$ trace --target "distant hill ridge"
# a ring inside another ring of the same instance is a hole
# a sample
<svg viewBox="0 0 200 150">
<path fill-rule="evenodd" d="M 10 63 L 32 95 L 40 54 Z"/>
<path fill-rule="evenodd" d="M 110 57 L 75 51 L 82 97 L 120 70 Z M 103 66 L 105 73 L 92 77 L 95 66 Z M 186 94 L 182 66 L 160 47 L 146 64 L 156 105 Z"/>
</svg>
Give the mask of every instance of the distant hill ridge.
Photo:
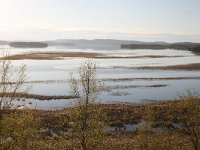
<svg viewBox="0 0 200 150">
<path fill-rule="evenodd" d="M 126 44 L 130 44 L 134 42 L 135 43 L 142 43 L 144 42 L 134 41 L 117 40 L 109 39 L 96 39 L 92 40 L 82 39 L 57 39 L 59 40 L 51 41 L 47 41 L 48 44 L 54 46 L 54 45 L 58 46 L 58 45 L 62 46 L 64 45 L 72 48 L 89 49 L 96 49 L 103 50 L 101 49 L 109 50 L 120 49 L 121 44 L 125 43 Z"/>
<path fill-rule="evenodd" d="M 6 45 L 10 42 L 0 40 L 0 45 Z"/>
<path fill-rule="evenodd" d="M 121 45 L 124 44 L 147 44 L 151 43 L 156 44 L 168 44 L 168 43 L 160 41 L 156 42 L 146 42 L 138 41 L 124 40 L 106 39 L 95 39 L 91 40 L 83 39 L 57 39 L 59 40 L 49 41 L 44 41 L 46 42 L 51 46 L 64 46 L 64 45 L 72 48 L 89 49 L 97 49 L 102 50 L 102 49 L 106 50 L 110 50 L 121 49 Z"/>
</svg>

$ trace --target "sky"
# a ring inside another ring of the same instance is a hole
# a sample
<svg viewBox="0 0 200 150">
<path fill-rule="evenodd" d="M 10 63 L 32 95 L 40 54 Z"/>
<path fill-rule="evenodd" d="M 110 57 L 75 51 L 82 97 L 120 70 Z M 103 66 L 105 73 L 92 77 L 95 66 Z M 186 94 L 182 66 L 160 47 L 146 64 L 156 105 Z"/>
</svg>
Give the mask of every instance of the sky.
<svg viewBox="0 0 200 150">
<path fill-rule="evenodd" d="M 114 39 L 136 40 L 147 41 L 159 41 L 176 42 L 183 41 L 200 42 L 200 0 L 0 0 L 0 40 L 37 40 L 35 41 L 43 40 L 66 39 Z"/>
</svg>

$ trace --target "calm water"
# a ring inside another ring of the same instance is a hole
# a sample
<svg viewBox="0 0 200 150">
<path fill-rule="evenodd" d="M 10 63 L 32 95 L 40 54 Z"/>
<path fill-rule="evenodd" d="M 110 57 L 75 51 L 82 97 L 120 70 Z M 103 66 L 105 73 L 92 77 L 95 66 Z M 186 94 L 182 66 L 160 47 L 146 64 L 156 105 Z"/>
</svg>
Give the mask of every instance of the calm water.
<svg viewBox="0 0 200 150">
<path fill-rule="evenodd" d="M 147 66 L 164 66 L 185 64 L 194 63 L 200 63 L 200 56 L 196 56 L 189 51 L 173 50 L 97 50 L 93 50 L 69 49 L 65 48 L 61 49 L 50 47 L 51 48 L 39 49 L 10 49 L 11 54 L 16 54 L 33 52 L 37 51 L 38 52 L 56 51 L 61 52 L 94 52 L 106 54 L 108 56 L 119 56 L 123 57 L 132 56 L 142 56 L 146 55 L 171 56 L 163 58 L 138 58 L 104 59 L 93 59 L 100 67 L 97 73 L 97 77 L 100 79 L 117 79 L 130 78 L 130 81 L 122 81 L 114 82 L 110 80 L 104 81 L 104 85 L 113 90 L 110 92 L 104 91 L 99 97 L 99 101 L 105 103 L 127 102 L 134 103 L 148 102 L 154 100 L 165 100 L 178 98 L 178 93 L 182 93 L 189 88 L 194 90 L 200 92 L 200 79 L 168 80 L 146 80 L 145 78 L 149 78 L 190 77 L 200 77 L 200 71 L 175 71 L 167 70 L 163 71 L 157 70 L 140 70 L 134 69 L 134 67 Z M 46 95 L 69 95 L 70 91 L 68 81 L 70 72 L 73 72 L 76 77 L 78 77 L 78 67 L 86 60 L 81 58 L 70 58 L 63 60 L 24 60 L 12 61 L 15 66 L 18 66 L 26 63 L 28 71 L 29 81 L 44 81 L 41 83 L 36 83 L 32 84 L 32 89 L 28 92 L 32 93 Z M 19 104 L 28 104 L 38 108 L 39 109 L 53 109 L 62 108 L 69 105 L 74 100 L 65 100 L 43 101 L 28 99 L 30 100 L 16 102 Z M 54 83 L 47 83 L 46 80 L 54 80 Z M 152 87 L 159 84 L 164 85 L 161 87 Z M 140 80 L 135 80 L 132 78 L 144 78 Z"/>
</svg>

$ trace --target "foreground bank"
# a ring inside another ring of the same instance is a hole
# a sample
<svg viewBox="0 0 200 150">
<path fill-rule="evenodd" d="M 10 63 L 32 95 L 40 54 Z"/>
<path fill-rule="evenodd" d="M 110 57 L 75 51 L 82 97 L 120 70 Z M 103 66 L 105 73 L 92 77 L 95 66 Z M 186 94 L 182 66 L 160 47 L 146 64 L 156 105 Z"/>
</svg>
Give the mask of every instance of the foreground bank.
<svg viewBox="0 0 200 150">
<path fill-rule="evenodd" d="M 102 126 L 104 132 L 99 136 L 93 137 L 92 139 L 86 135 L 87 139 L 85 142 L 90 149 L 120 149 L 118 150 L 129 149 L 180 149 L 184 150 L 199 149 L 200 143 L 200 119 L 200 99 L 195 97 L 192 93 L 186 95 L 181 97 L 181 100 L 168 101 L 150 104 L 140 104 L 136 105 L 124 104 L 99 104 L 91 106 L 96 110 L 101 110 L 103 118 L 99 118 L 99 122 L 104 122 L 106 126 Z M 57 111 L 27 110 L 11 110 L 2 112 L 3 120 L 1 123 L 1 149 L 21 149 L 22 147 L 28 149 L 80 149 L 81 147 L 77 136 L 72 131 L 73 127 L 74 127 L 70 119 L 73 113 L 76 108 L 72 107 Z M 97 130 L 87 130 L 88 135 Z M 99 127 L 94 126 L 93 129 L 98 129 Z M 91 111 L 92 113 L 97 111 Z"/>
</svg>

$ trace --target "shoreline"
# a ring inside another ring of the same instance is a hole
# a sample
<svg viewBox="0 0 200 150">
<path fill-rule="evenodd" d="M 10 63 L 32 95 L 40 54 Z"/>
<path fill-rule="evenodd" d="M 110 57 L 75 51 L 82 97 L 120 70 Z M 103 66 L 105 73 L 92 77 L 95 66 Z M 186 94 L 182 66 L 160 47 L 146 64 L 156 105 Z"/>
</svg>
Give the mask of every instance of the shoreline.
<svg viewBox="0 0 200 150">
<path fill-rule="evenodd" d="M 4 58 L 4 59 L 11 60 L 23 60 L 27 59 L 34 60 L 62 60 L 66 58 L 86 58 L 103 59 L 132 59 L 149 58 L 171 58 L 182 57 L 186 57 L 181 55 L 176 56 L 172 56 L 158 55 L 151 55 L 133 56 L 110 56 L 102 53 L 84 52 L 40 52 L 36 52 L 34 53 L 16 54 L 5 57 Z"/>
<path fill-rule="evenodd" d="M 70 95 L 51 95 L 53 96 L 46 95 L 42 95 L 27 93 L 14 93 L 16 94 L 10 93 L 0 93 L 0 96 L 3 97 L 14 97 L 18 99 L 22 98 L 27 100 L 28 99 L 41 100 L 41 101 L 45 100 L 49 101 L 47 100 L 65 100 L 72 99 L 76 99 L 77 97 Z"/>
<path fill-rule="evenodd" d="M 115 69 L 130 69 L 137 70 L 135 69 L 142 70 L 175 70 L 180 71 L 178 70 L 189 71 L 199 71 L 200 69 L 200 63 L 192 63 L 188 64 L 175 65 L 167 66 L 148 66 L 136 67 L 132 67 L 116 66 L 111 66 Z"/>
<path fill-rule="evenodd" d="M 136 67 L 137 69 L 146 70 L 144 69 L 159 70 L 185 70 L 189 71 L 194 70 L 200 70 L 200 63 L 192 63 L 190 64 L 179 65 L 165 66 L 148 66 L 140 67 Z"/>
<path fill-rule="evenodd" d="M 172 111 L 176 111 L 175 107 L 177 109 L 182 102 L 182 100 L 171 99 L 173 100 L 168 100 L 156 101 L 144 103 L 133 103 L 127 102 L 109 103 L 98 103 L 94 104 L 96 108 L 96 106 L 104 110 L 104 112 L 111 113 L 117 115 L 114 117 L 120 117 L 116 114 L 119 112 L 123 114 L 126 114 L 128 111 L 131 116 L 129 115 L 124 118 L 126 118 L 131 122 L 128 122 L 128 123 L 135 122 L 139 122 L 144 113 L 147 108 L 151 107 L 152 109 L 157 111 L 157 114 L 162 115 L 163 112 L 161 108 L 164 108 Z M 66 107 L 62 109 L 42 110 L 44 109 L 30 109 L 31 111 L 35 111 L 40 113 L 38 114 L 39 116 L 41 112 L 47 115 L 53 113 L 55 116 L 55 113 L 61 114 L 63 115 L 72 109 L 72 107 Z M 199 101 L 197 102 L 200 103 L 200 98 L 194 98 Z M 124 122 L 122 123 L 127 123 L 126 119 L 124 120 L 120 120 Z M 12 110 L 10 111 L 20 110 L 18 108 Z M 117 118 L 116 120 L 118 120 Z"/>
</svg>

